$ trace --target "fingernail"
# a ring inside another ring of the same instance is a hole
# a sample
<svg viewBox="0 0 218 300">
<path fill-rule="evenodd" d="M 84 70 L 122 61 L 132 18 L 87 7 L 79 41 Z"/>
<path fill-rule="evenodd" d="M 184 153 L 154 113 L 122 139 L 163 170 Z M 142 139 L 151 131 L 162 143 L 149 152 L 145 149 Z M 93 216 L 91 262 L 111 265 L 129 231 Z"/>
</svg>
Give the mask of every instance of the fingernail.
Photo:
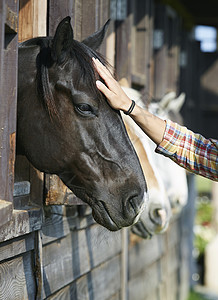
<svg viewBox="0 0 218 300">
<path fill-rule="evenodd" d="M 97 87 L 100 87 L 102 84 L 102 82 L 98 80 L 96 82 Z"/>
</svg>

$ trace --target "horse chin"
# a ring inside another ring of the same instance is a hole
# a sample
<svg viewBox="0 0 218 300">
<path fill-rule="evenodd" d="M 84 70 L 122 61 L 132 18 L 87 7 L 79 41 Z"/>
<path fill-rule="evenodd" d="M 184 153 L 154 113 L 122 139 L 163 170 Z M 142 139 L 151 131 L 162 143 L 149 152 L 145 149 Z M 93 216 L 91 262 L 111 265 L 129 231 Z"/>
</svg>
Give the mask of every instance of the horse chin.
<svg viewBox="0 0 218 300">
<path fill-rule="evenodd" d="M 92 215 L 96 222 L 106 228 L 111 231 L 117 231 L 121 229 L 111 218 L 109 214 L 104 210 L 100 213 L 95 210 L 93 210 Z"/>
<path fill-rule="evenodd" d="M 146 227 L 143 222 L 139 220 L 138 223 L 134 224 L 135 225 L 131 227 L 132 234 L 133 233 L 140 237 L 144 239 L 150 239 L 153 235 L 152 233 L 148 231 Z"/>
<path fill-rule="evenodd" d="M 105 227 L 109 230 L 111 231 L 115 231 L 119 230 L 124 227 L 129 227 L 138 222 L 146 206 L 147 200 L 147 195 L 145 192 L 144 197 L 144 201 L 138 213 L 135 217 L 129 220 L 123 219 L 121 217 L 119 221 L 117 218 L 116 222 L 113 217 L 114 216 L 111 216 L 110 210 L 107 206 L 103 201 L 99 201 L 93 205 L 91 203 L 90 205 L 92 208 L 92 215 L 96 222 Z"/>
</svg>

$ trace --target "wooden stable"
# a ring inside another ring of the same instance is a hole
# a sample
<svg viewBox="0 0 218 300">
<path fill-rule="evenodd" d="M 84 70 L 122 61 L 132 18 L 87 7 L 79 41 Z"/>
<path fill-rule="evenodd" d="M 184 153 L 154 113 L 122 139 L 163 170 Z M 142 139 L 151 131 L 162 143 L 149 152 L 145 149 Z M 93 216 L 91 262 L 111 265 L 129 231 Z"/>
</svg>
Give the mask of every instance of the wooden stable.
<svg viewBox="0 0 218 300">
<path fill-rule="evenodd" d="M 116 69 L 118 79 L 126 78 L 130 86 L 144 90 L 148 100 L 155 97 L 158 101 L 168 90 L 185 91 L 189 102 L 184 110 L 187 121 L 197 102 L 199 82 L 194 80 L 189 71 L 193 74 L 198 74 L 197 58 L 200 54 L 199 45 L 188 38 L 188 34 L 182 28 L 182 21 L 175 10 L 165 5 L 159 4 L 152 0 L 139 0 L 135 1 L 121 0 L 66 0 L 62 1 L 52 0 L 1 0 L 0 7 L 0 173 L 0 299 L 50 299 L 135 300 L 156 299 L 165 300 L 186 299 L 189 290 L 190 262 L 191 252 L 190 247 L 192 235 L 191 230 L 193 215 L 193 176 L 189 176 L 190 188 L 190 202 L 181 214 L 174 217 L 167 233 L 145 241 L 135 236 L 126 228 L 113 234 L 94 222 L 89 207 L 76 198 L 61 182 L 56 176 L 41 173 L 30 165 L 24 156 L 15 156 L 16 136 L 17 55 L 18 51 L 18 42 L 40 35 L 53 35 L 57 25 L 61 19 L 68 15 L 72 17 L 75 39 L 81 40 L 99 28 L 111 17 L 111 21 L 106 40 L 100 51 Z M 195 64 L 179 64 L 179 56 L 182 51 L 194 59 Z M 182 45 L 179 37 L 183 36 L 184 41 Z M 188 84 L 190 77 L 194 85 Z"/>
</svg>

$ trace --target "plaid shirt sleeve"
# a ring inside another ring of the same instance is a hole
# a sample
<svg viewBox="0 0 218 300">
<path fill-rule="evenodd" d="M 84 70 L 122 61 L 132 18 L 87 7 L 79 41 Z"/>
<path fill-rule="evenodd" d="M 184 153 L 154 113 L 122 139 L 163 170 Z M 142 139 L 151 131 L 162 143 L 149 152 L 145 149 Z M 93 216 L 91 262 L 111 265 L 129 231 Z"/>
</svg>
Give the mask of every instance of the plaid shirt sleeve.
<svg viewBox="0 0 218 300">
<path fill-rule="evenodd" d="M 204 138 L 201 134 L 196 134 L 189 130 L 185 127 L 179 125 L 167 119 L 166 123 L 166 127 L 163 140 L 157 147 L 155 151 L 168 157 L 181 166 L 190 171 L 216 181 L 218 181 L 218 140 Z"/>
</svg>

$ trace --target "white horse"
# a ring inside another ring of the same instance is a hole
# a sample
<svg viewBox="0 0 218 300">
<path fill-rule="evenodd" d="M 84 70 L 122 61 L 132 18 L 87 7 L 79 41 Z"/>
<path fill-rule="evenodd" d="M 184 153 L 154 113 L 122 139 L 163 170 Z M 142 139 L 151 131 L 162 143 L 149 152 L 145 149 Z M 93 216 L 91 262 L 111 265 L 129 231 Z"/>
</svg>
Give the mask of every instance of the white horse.
<svg viewBox="0 0 218 300">
<path fill-rule="evenodd" d="M 180 212 L 183 207 L 187 204 L 188 194 L 188 188 L 187 181 L 186 170 L 179 166 L 169 158 L 163 156 L 154 152 L 156 146 L 153 142 L 149 142 L 155 159 L 156 166 L 157 166 L 164 183 L 171 205 L 173 212 L 176 213 Z M 180 113 L 181 108 L 184 103 L 185 99 L 185 94 L 181 93 L 179 97 L 176 98 L 175 92 L 170 92 L 163 97 L 160 102 L 156 103 L 151 103 L 149 106 L 149 111 L 163 119 L 170 119 L 175 122 L 181 124 L 182 120 Z"/>
<path fill-rule="evenodd" d="M 154 234 L 158 234 L 163 232 L 167 229 L 171 216 L 171 209 L 166 190 L 162 179 L 155 164 L 149 143 L 149 139 L 137 124 L 129 117 L 123 114 L 122 115 L 123 119 L 129 135 L 140 161 L 146 180 L 148 188 L 148 192 L 149 200 L 148 204 L 141 216 L 139 222 L 131 228 L 134 233 L 144 238 L 150 237 Z M 137 102 L 141 101 L 140 100 L 141 94 L 133 89 L 123 87 L 124 90 L 129 97 Z M 149 213 L 150 218 L 146 217 Z"/>
</svg>

